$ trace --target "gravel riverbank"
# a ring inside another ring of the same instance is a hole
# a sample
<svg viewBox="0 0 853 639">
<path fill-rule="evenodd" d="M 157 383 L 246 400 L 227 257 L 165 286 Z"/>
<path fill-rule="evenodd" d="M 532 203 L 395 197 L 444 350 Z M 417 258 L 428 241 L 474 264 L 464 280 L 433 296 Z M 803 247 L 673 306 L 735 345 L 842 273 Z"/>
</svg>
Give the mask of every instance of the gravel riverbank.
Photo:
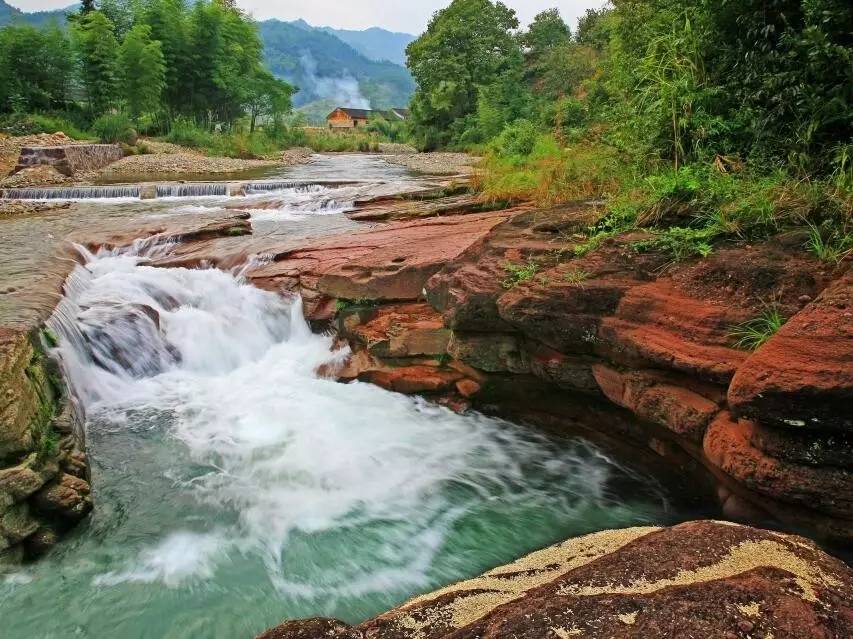
<svg viewBox="0 0 853 639">
<path fill-rule="evenodd" d="M 431 152 L 429 153 L 410 153 L 394 155 L 387 155 L 385 158 L 388 162 L 404 166 L 413 172 L 433 175 L 470 175 L 474 170 L 474 166 L 479 162 L 481 158 L 462 153 Z"/>
</svg>

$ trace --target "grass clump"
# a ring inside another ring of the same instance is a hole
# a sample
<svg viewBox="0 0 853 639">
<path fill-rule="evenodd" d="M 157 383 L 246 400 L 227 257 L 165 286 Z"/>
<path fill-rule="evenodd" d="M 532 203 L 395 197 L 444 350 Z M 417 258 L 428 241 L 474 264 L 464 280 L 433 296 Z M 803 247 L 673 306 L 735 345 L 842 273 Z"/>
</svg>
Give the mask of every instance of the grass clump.
<svg viewBox="0 0 853 639">
<path fill-rule="evenodd" d="M 591 277 L 591 273 L 582 269 L 574 269 L 563 274 L 562 279 L 569 284 L 577 286 Z"/>
<path fill-rule="evenodd" d="M 823 228 L 811 222 L 809 226 L 808 238 L 806 244 L 806 248 L 821 261 L 833 264 L 838 264 L 853 253 L 853 233 L 846 229 L 833 227 Z"/>
<path fill-rule="evenodd" d="M 766 305 L 758 317 L 738 325 L 732 326 L 728 335 L 733 341 L 734 347 L 742 350 L 755 351 L 763 345 L 780 330 L 787 320 L 775 305 Z"/>
<path fill-rule="evenodd" d="M 531 280 L 538 272 L 540 268 L 539 264 L 535 260 L 530 260 L 525 264 L 520 265 L 508 262 L 504 264 L 503 268 L 508 272 L 507 278 L 503 280 L 502 285 L 504 289 L 511 289 L 526 281 Z"/>
</svg>

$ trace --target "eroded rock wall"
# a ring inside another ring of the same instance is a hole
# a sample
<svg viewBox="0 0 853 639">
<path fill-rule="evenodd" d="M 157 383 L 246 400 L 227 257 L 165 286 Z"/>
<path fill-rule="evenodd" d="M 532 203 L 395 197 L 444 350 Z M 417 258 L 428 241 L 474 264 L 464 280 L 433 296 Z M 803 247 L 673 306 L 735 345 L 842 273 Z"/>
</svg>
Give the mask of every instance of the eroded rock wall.
<svg viewBox="0 0 853 639">
<path fill-rule="evenodd" d="M 20 330 L 0 328 L 0 558 L 18 558 L 41 554 L 55 543 L 58 537 L 91 511 L 91 501 L 87 460 L 83 452 L 82 430 L 70 406 L 64 402 L 61 383 L 41 349 L 37 336 Z"/>
<path fill-rule="evenodd" d="M 392 223 L 330 242 L 289 251 L 247 275 L 266 289 L 301 291 L 309 319 L 327 319 L 336 312 L 338 333 L 355 351 L 348 365 L 336 373 L 342 380 L 362 379 L 399 392 L 427 394 L 455 409 L 496 407 L 522 417 L 535 416 L 554 425 L 578 406 L 612 405 L 646 426 L 637 428 L 615 418 L 595 427 L 674 459 L 686 454 L 713 476 L 725 516 L 749 521 L 777 519 L 835 540 L 853 540 L 853 479 L 850 426 L 853 385 L 853 288 L 845 265 L 829 266 L 805 254 L 802 237 L 790 233 L 756 245 L 723 247 L 705 259 L 673 264 L 667 256 L 633 248 L 646 234 L 638 232 L 612 238 L 593 251 L 577 253 L 572 238 L 590 223 L 590 206 L 579 204 L 546 210 L 517 209 L 490 213 L 467 213 Z M 790 321 L 754 354 L 734 347 L 732 327 L 754 318 L 771 302 Z"/>
</svg>

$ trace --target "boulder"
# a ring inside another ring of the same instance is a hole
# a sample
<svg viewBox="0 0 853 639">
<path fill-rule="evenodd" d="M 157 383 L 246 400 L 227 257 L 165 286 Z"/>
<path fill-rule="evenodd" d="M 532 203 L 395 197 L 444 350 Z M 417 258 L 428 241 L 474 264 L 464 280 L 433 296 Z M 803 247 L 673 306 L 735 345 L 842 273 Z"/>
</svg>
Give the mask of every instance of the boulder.
<svg viewBox="0 0 853 639">
<path fill-rule="evenodd" d="M 328 621 L 289 622 L 262 639 L 319 639 L 326 636 L 355 639 L 565 639 L 577 637 L 593 639 L 646 639 L 657 637 L 816 639 L 851 636 L 853 629 L 853 571 L 806 539 L 724 522 L 698 521 L 667 528 L 635 528 L 595 533 L 541 550 L 483 575 L 419 596 L 388 612 L 352 628 Z"/>
<path fill-rule="evenodd" d="M 92 510 L 92 501 L 88 482 L 75 476 L 64 473 L 57 480 L 34 495 L 33 503 L 39 512 L 51 517 L 57 517 L 61 520 L 71 523 L 77 522 Z"/>
<path fill-rule="evenodd" d="M 853 273 L 848 273 L 831 285 L 808 306 L 789 320 L 774 337 L 740 366 L 730 386 L 728 396 L 729 406 L 736 415 L 791 429 L 812 429 L 853 430 L 853 301 Z"/>
</svg>

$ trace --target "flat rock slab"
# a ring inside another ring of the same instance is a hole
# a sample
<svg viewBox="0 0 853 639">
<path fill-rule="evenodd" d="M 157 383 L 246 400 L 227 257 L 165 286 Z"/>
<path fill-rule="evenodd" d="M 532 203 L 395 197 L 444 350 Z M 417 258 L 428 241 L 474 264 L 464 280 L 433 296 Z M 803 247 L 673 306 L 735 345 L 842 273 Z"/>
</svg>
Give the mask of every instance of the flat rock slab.
<svg viewBox="0 0 853 639">
<path fill-rule="evenodd" d="M 260 639 L 496 639 L 516 637 L 528 639 L 646 639 L 667 637 L 809 639 L 852 636 L 853 630 L 853 572 L 844 563 L 822 552 L 814 543 L 802 538 L 721 522 L 699 521 L 668 528 L 634 528 L 590 534 L 537 552 L 480 576 L 418 597 L 385 614 L 352 628 L 335 621 L 290 622 L 263 635 Z"/>
<path fill-rule="evenodd" d="M 427 280 L 447 263 L 483 237 L 495 226 L 511 215 L 509 211 L 431 218 L 421 221 L 389 223 L 359 232 L 312 241 L 307 245 L 276 253 L 271 262 L 248 270 L 245 275 L 259 287 L 274 291 L 299 290 L 306 302 L 306 315 L 311 319 L 329 319 L 335 310 L 329 303 L 332 299 L 369 300 L 415 300 L 421 297 Z"/>
</svg>

